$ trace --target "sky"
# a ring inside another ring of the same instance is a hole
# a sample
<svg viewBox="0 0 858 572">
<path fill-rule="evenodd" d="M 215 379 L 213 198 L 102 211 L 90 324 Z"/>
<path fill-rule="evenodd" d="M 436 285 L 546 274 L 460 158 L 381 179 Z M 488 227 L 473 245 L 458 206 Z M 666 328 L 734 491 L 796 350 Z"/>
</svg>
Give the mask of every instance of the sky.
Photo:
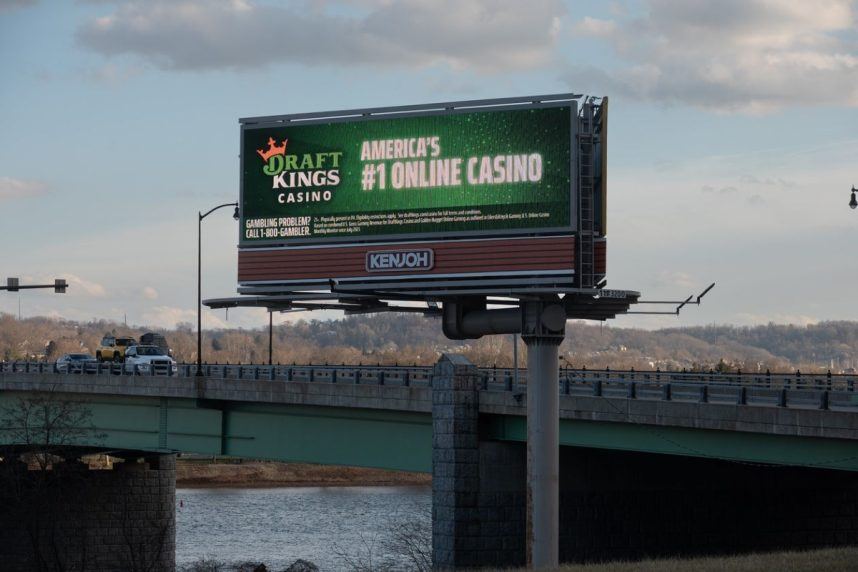
<svg viewBox="0 0 858 572">
<path fill-rule="evenodd" d="M 71 285 L 65 296 L 46 291 L 0 292 L 0 312 L 86 320 L 103 318 L 131 324 L 167 327 L 196 320 L 196 212 L 238 199 L 239 117 L 568 92 L 611 96 L 608 190 L 608 287 L 642 291 L 644 299 L 682 299 L 716 281 L 704 304 L 677 317 L 627 316 L 611 322 L 612 326 L 653 328 L 715 324 L 815 323 L 826 320 L 858 320 L 858 211 L 848 209 L 849 189 L 858 183 L 858 0 L 642 0 L 609 2 L 544 0 L 336 0 L 297 2 L 189 0 L 0 0 L 0 274 L 33 283 L 64 276 Z M 235 295 L 238 228 L 227 208 L 208 216 L 203 225 L 203 298 Z M 263 310 L 205 311 L 204 327 L 260 327 L 268 322 Z M 277 321 L 332 317 L 328 314 L 295 313 L 275 317 Z"/>
</svg>

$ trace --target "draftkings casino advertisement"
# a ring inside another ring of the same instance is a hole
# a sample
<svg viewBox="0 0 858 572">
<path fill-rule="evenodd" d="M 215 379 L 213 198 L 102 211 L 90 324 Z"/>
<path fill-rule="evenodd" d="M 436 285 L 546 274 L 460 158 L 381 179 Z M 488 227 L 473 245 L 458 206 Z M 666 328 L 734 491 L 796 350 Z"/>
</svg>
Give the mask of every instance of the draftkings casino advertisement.
<svg viewBox="0 0 858 572">
<path fill-rule="evenodd" d="M 571 222 L 572 132 L 573 111 L 570 105 L 384 118 L 375 117 L 349 121 L 246 126 L 243 131 L 241 244 L 344 242 L 416 237 L 449 238 L 481 234 L 518 234 L 545 229 L 569 229 Z"/>
</svg>

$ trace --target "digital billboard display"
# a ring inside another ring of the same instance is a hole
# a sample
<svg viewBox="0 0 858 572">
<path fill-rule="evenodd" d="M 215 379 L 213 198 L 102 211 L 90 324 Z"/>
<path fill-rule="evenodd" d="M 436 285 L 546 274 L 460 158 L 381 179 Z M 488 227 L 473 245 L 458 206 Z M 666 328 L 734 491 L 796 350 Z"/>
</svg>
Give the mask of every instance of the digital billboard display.
<svg viewBox="0 0 858 572">
<path fill-rule="evenodd" d="M 243 120 L 241 168 L 241 246 L 280 244 L 401 240 L 414 237 L 459 238 L 474 235 L 510 235 L 544 232 L 574 231 L 573 122 L 577 119 L 575 102 L 505 108 L 407 114 L 301 120 Z"/>
</svg>

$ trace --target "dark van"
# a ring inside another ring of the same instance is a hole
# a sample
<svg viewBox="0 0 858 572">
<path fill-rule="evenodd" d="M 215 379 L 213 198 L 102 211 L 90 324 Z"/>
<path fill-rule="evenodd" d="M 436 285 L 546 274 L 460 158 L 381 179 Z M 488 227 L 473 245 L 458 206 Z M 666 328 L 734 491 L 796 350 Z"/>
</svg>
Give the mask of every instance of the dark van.
<svg viewBox="0 0 858 572">
<path fill-rule="evenodd" d="M 153 345 L 163 350 L 165 355 L 172 355 L 172 351 L 169 346 L 165 338 L 162 334 L 151 332 L 143 334 L 140 338 L 140 345 Z"/>
</svg>

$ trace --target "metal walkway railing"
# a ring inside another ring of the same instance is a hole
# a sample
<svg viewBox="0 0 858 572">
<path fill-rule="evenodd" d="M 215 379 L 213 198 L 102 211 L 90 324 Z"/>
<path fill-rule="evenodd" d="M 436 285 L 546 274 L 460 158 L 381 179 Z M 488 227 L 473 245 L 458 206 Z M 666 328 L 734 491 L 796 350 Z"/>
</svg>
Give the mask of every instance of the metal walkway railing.
<svg viewBox="0 0 858 572">
<path fill-rule="evenodd" d="M 561 368 L 559 390 L 562 395 L 621 398 L 646 400 L 755 405 L 780 407 L 840 410 L 858 412 L 858 394 L 855 390 L 858 375 L 779 373 L 756 373 L 674 372 L 619 370 L 597 370 Z M 257 380 L 277 382 L 308 382 L 423 387 L 431 387 L 432 366 L 343 365 L 277 365 L 207 364 L 202 366 L 204 376 L 212 379 Z M 121 363 L 99 363 L 69 364 L 68 370 L 58 371 L 55 364 L 42 362 L 0 362 L 0 375 L 5 374 L 139 375 L 141 372 L 129 371 Z M 527 371 L 493 367 L 479 369 L 482 390 L 525 392 L 527 380 Z M 143 372 L 147 375 L 162 375 L 189 378 L 196 377 L 196 364 L 179 364 L 175 374 L 169 366 L 155 366 L 153 372 Z"/>
</svg>

